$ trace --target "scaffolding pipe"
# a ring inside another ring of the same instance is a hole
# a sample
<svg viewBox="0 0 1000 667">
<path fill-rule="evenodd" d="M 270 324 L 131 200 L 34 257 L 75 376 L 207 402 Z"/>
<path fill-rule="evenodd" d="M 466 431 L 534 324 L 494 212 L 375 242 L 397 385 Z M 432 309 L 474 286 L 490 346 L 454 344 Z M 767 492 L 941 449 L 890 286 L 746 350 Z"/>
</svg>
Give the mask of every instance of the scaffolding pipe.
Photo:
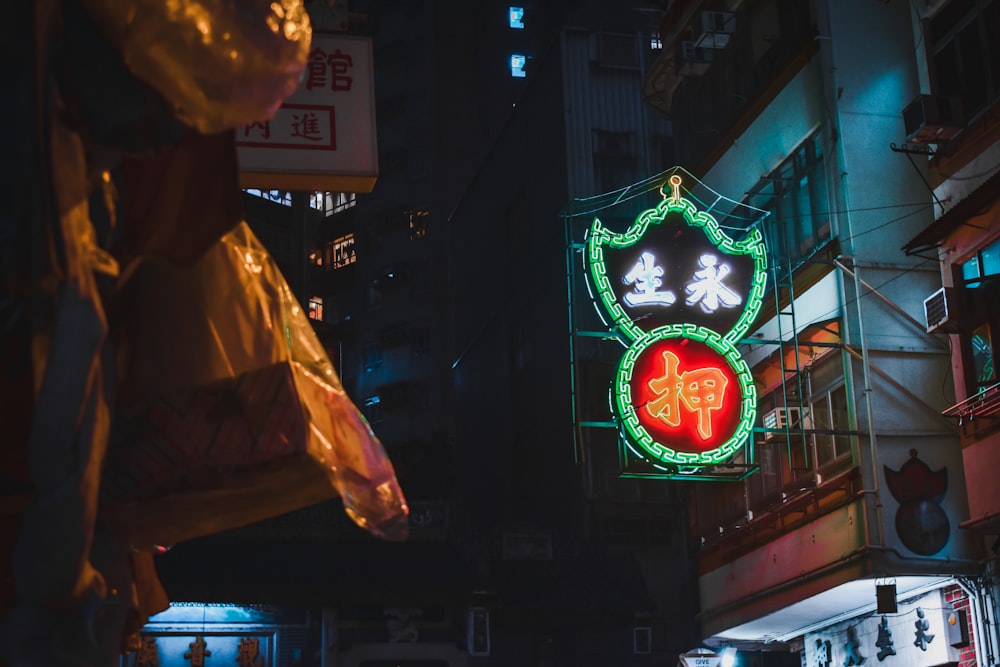
<svg viewBox="0 0 1000 667">
<path fill-rule="evenodd" d="M 896 312 L 921 331 L 926 331 L 925 324 L 918 321 L 897 304 L 882 293 L 875 287 L 863 280 L 860 280 L 861 285 L 877 296 Z M 849 269 L 838 260 L 836 259 L 832 262 L 851 277 L 854 278 L 854 272 Z M 939 345 L 937 345 L 941 350 L 947 349 Z M 861 295 L 859 293 L 859 300 Z"/>
<path fill-rule="evenodd" d="M 883 521 L 878 470 L 877 443 L 874 421 L 874 408 L 872 398 L 873 389 L 871 380 L 870 363 L 864 325 L 863 305 L 861 295 L 862 283 L 857 264 L 854 264 L 854 271 L 850 273 L 854 280 L 858 325 L 858 333 L 861 350 L 862 369 L 864 385 L 865 404 L 867 416 L 872 479 L 872 488 L 870 492 L 873 498 L 878 538 L 878 546 L 885 546 Z M 837 266 L 843 266 L 841 262 L 837 261 Z"/>
</svg>

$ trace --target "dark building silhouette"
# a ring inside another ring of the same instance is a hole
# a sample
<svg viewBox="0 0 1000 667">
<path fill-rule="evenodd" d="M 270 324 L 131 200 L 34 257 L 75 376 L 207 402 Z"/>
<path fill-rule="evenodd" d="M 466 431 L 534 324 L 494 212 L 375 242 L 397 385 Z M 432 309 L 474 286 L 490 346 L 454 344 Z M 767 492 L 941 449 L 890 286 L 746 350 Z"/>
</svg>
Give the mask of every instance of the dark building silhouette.
<svg viewBox="0 0 1000 667">
<path fill-rule="evenodd" d="M 654 53 L 658 5 L 609 7 L 604 3 L 353 2 L 350 6 L 351 31 L 373 39 L 380 175 L 372 193 L 246 192 L 247 219 L 271 251 L 311 317 L 350 394 L 386 447 L 410 505 L 410 539 L 404 543 L 382 543 L 351 524 L 337 500 L 235 531 L 178 545 L 158 560 L 163 582 L 176 606 L 145 629 L 165 647 L 167 629 L 189 636 L 216 627 L 221 644 L 245 609 L 257 609 L 245 632 L 262 633 L 290 618 L 268 646 L 299 651 L 280 656 L 278 664 L 396 665 L 535 664 L 540 665 L 669 664 L 697 642 L 693 572 L 686 532 L 686 490 L 669 482 L 619 479 L 614 449 L 591 453 L 577 436 L 571 356 L 566 210 L 577 200 L 619 188 L 669 167 L 670 127 L 640 99 L 641 76 Z M 197 626 L 205 608 L 215 621 Z"/>
</svg>

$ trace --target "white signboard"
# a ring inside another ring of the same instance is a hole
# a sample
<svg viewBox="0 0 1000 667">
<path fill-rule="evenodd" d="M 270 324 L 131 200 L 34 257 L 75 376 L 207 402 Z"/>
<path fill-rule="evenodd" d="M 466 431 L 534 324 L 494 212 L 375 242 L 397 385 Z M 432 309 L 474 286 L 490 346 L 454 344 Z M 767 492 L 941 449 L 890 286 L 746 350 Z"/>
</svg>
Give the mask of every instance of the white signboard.
<svg viewBox="0 0 1000 667">
<path fill-rule="evenodd" d="M 958 650 L 949 645 L 946 627 L 946 611 L 951 605 L 945 604 L 941 591 L 934 591 L 917 599 L 899 605 L 897 613 L 861 617 L 839 623 L 819 632 L 807 634 L 804 641 L 805 667 L 849 667 L 863 665 L 878 665 L 882 667 L 930 667 L 958 663 Z"/>
<path fill-rule="evenodd" d="M 366 37 L 314 32 L 307 67 L 301 84 L 270 120 L 252 123 L 236 130 L 242 187 L 263 189 L 354 192 L 371 192 L 378 176 L 371 39 Z"/>
<path fill-rule="evenodd" d="M 682 667 L 718 667 L 720 660 L 719 654 L 700 653 L 688 653 L 679 655 Z"/>
</svg>

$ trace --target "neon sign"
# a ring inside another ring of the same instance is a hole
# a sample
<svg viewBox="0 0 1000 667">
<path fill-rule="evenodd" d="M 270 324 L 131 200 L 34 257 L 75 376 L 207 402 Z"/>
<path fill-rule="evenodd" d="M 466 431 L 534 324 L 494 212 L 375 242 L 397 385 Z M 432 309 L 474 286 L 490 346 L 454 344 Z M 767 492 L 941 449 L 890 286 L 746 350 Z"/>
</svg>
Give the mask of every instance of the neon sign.
<svg viewBox="0 0 1000 667">
<path fill-rule="evenodd" d="M 723 231 L 713 217 L 680 195 L 681 178 L 675 175 L 670 178 L 671 191 L 657 207 L 642 212 L 625 233 L 614 233 L 595 218 L 588 235 L 585 255 L 592 293 L 599 312 L 627 348 L 618 364 L 612 394 L 612 405 L 630 447 L 648 461 L 678 468 L 694 468 L 725 462 L 749 438 L 756 415 L 756 392 L 751 371 L 735 347 L 760 310 L 766 278 L 766 262 L 762 235 L 755 229 L 738 242 Z"/>
</svg>

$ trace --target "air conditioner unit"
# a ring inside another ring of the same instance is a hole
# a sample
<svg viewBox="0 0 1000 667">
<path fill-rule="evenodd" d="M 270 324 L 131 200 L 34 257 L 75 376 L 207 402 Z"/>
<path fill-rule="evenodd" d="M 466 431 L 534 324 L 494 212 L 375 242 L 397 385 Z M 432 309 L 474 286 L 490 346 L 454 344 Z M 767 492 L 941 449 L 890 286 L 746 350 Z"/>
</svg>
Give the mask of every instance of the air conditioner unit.
<svg viewBox="0 0 1000 667">
<path fill-rule="evenodd" d="M 683 41 L 675 53 L 674 64 L 677 75 L 701 75 L 707 72 L 714 59 L 713 49 L 696 47 L 692 41 Z"/>
<path fill-rule="evenodd" d="M 694 35 L 693 43 L 696 48 L 723 49 L 728 45 L 731 37 L 735 31 L 736 23 L 735 14 L 731 12 L 711 11 L 702 11 L 692 27 Z"/>
<path fill-rule="evenodd" d="M 782 430 L 788 430 L 794 432 L 804 428 L 808 429 L 812 427 L 808 408 L 793 406 L 778 407 L 764 414 L 762 418 L 762 425 L 764 429 L 774 429 L 764 433 L 764 440 L 768 441 L 784 437 Z"/>
<path fill-rule="evenodd" d="M 945 142 L 952 139 L 964 129 L 965 121 L 960 98 L 934 95 L 919 95 L 915 100 L 905 107 L 902 113 L 907 141 L 920 144 Z"/>
<path fill-rule="evenodd" d="M 957 333 L 959 329 L 959 323 L 957 315 L 956 293 L 953 288 L 943 287 L 924 299 L 923 305 L 927 333 Z"/>
</svg>

